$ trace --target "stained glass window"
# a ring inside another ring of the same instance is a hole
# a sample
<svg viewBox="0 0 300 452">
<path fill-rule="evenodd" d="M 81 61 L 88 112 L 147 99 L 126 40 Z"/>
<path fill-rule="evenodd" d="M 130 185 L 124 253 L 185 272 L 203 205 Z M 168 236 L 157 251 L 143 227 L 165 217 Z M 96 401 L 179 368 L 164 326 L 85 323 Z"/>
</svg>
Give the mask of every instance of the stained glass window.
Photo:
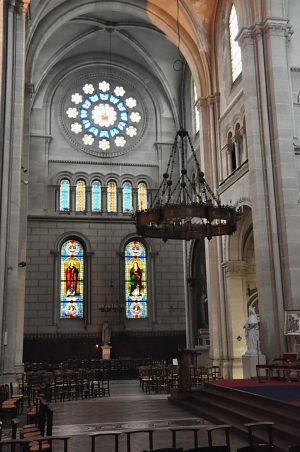
<svg viewBox="0 0 300 452">
<path fill-rule="evenodd" d="M 238 33 L 238 24 L 236 10 L 234 5 L 232 5 L 229 18 L 229 23 L 230 45 L 231 64 L 232 76 L 233 83 L 238 77 L 241 74 L 242 70 L 241 51 L 238 43 L 235 39 Z"/>
<path fill-rule="evenodd" d="M 147 289 L 147 268 L 146 251 L 145 246 L 140 242 L 135 240 L 128 243 L 125 248 L 125 289 L 126 311 L 126 318 L 130 319 L 147 318 L 148 316 Z"/>
<path fill-rule="evenodd" d="M 123 185 L 123 212 L 131 212 L 132 210 L 132 186 L 130 182 L 124 182 Z"/>
<path fill-rule="evenodd" d="M 117 212 L 117 187 L 115 182 L 114 181 L 110 181 L 108 182 L 107 193 L 107 211 L 110 212 Z"/>
<path fill-rule="evenodd" d="M 102 150 L 107 153 L 118 148 L 124 148 L 124 146 L 137 139 L 134 138 L 142 128 L 143 119 L 141 106 L 135 97 L 128 96 L 125 88 L 115 82 L 103 80 L 91 83 L 86 83 L 76 92 L 71 95 L 66 106 L 65 111 L 69 128 L 73 136 L 76 135 L 79 141 L 89 148 L 93 147 L 98 150 L 101 155 Z"/>
<path fill-rule="evenodd" d="M 101 183 L 98 181 L 93 181 L 92 184 L 92 211 L 95 212 L 100 212 L 101 210 Z"/>
<path fill-rule="evenodd" d="M 60 201 L 59 210 L 62 211 L 69 211 L 70 209 L 70 181 L 67 179 L 62 179 L 60 183 Z"/>
<path fill-rule="evenodd" d="M 76 211 L 78 212 L 82 212 L 86 210 L 86 185 L 84 180 L 78 180 L 76 183 Z"/>
<path fill-rule="evenodd" d="M 60 319 L 71 318 L 83 318 L 84 288 L 84 252 L 81 243 L 76 240 L 69 239 L 61 246 L 60 261 L 61 271 L 60 284 Z"/>
<path fill-rule="evenodd" d="M 144 182 L 140 182 L 138 185 L 138 208 L 139 210 L 143 210 L 148 208 L 147 197 L 147 187 L 145 183 Z"/>
</svg>

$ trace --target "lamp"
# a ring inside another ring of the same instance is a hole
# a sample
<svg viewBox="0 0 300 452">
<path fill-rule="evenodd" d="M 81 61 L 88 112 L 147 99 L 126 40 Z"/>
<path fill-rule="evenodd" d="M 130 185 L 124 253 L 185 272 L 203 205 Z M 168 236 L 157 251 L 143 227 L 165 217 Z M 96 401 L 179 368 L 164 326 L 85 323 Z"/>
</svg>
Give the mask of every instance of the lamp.
<svg viewBox="0 0 300 452">
<path fill-rule="evenodd" d="M 191 240 L 207 238 L 209 241 L 213 236 L 230 235 L 236 230 L 236 222 L 238 218 L 238 212 L 231 206 L 222 204 L 207 183 L 202 172 L 194 150 L 190 136 L 183 126 L 183 96 L 180 94 L 180 128 L 176 133 L 167 168 L 157 193 L 149 209 L 137 210 L 134 215 L 137 233 L 144 237 L 161 238 L 165 241 L 169 239 L 186 240 Z M 172 68 L 176 71 L 181 69 L 182 73 L 181 88 L 183 94 L 185 64 L 182 61 L 180 49 L 179 4 L 179 0 L 177 0 L 177 24 L 178 42 L 177 49 L 180 59 L 175 61 Z M 195 181 L 188 175 L 186 164 L 188 150 L 192 151 L 196 172 Z M 175 162 L 178 157 L 181 170 L 179 177 L 175 180 Z"/>
<path fill-rule="evenodd" d="M 235 232 L 238 213 L 232 206 L 222 205 L 207 183 L 201 170 L 188 132 L 181 127 L 176 134 L 166 171 L 163 175 L 163 179 L 155 197 L 149 209 L 139 210 L 134 215 L 137 233 L 144 237 L 161 238 L 165 241 L 169 239 L 187 240 L 207 238 L 209 240 L 214 236 L 229 235 Z M 190 177 L 185 166 L 185 158 L 189 148 L 192 153 L 196 170 L 195 181 Z M 175 170 L 174 166 L 177 155 L 180 159 L 181 165 L 180 175 L 177 180 L 173 181 Z"/>
</svg>

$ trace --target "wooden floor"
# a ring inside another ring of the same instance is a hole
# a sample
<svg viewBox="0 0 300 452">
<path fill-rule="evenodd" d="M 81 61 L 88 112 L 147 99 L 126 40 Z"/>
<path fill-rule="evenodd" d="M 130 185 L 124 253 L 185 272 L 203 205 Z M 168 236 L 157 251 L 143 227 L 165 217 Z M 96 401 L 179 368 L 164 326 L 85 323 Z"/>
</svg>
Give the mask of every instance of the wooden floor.
<svg viewBox="0 0 300 452">
<path fill-rule="evenodd" d="M 212 424 L 181 408 L 176 407 L 168 402 L 168 394 L 146 394 L 140 389 L 138 381 L 132 380 L 125 381 L 111 381 L 111 396 L 108 397 L 67 402 L 52 403 L 51 406 L 54 410 L 54 423 L 53 434 L 65 434 L 73 436 L 69 442 L 69 452 L 89 452 L 91 448 L 91 438 L 87 435 L 93 432 L 109 430 L 110 431 L 119 430 L 123 432 L 132 429 L 155 428 L 154 439 L 154 448 L 163 447 L 171 447 L 171 433 L 169 428 L 181 426 L 186 427 L 203 425 L 203 431 L 198 433 L 199 444 L 207 445 L 207 434 L 204 426 Z M 131 442 L 131 452 L 140 452 L 149 448 L 147 435 L 139 433 L 133 436 Z M 113 438 L 102 437 L 96 439 L 96 452 L 114 452 Z M 180 432 L 178 435 L 177 446 L 187 448 L 194 447 L 192 432 Z M 236 452 L 236 448 L 248 443 L 232 433 L 231 438 L 232 446 L 231 450 Z M 119 452 L 127 452 L 125 434 L 121 434 Z M 223 444 L 223 439 L 219 434 L 215 436 L 216 444 Z M 63 449 L 56 446 L 53 452 L 59 452 Z"/>
</svg>

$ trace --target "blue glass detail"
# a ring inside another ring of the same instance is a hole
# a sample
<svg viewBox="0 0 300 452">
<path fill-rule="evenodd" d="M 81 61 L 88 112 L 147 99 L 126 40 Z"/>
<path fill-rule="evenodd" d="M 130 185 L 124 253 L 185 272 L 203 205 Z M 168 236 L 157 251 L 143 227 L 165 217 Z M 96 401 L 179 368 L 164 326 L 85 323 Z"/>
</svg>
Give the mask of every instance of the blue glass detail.
<svg viewBox="0 0 300 452">
<path fill-rule="evenodd" d="M 61 181 L 60 188 L 60 211 L 69 211 L 70 207 L 70 184 L 69 180 L 65 179 Z"/>
<path fill-rule="evenodd" d="M 92 211 L 97 212 L 99 212 L 101 209 L 101 185 L 99 181 L 94 181 L 92 184 Z"/>
<path fill-rule="evenodd" d="M 90 105 L 91 107 L 91 101 L 90 103 L 89 99 L 85 99 L 85 101 L 82 105 L 83 108 L 88 109 L 89 109 Z"/>
<path fill-rule="evenodd" d="M 85 129 L 89 129 L 87 128 L 91 127 L 92 124 L 91 123 L 88 119 L 84 119 L 86 120 L 82 120 L 83 126 L 84 124 Z"/>
<path fill-rule="evenodd" d="M 103 100 L 108 100 L 109 98 L 109 94 L 105 93 L 107 94 L 102 93 L 98 93 L 100 94 L 100 99 Z"/>
<path fill-rule="evenodd" d="M 130 183 L 129 182 L 125 182 L 123 185 L 123 210 L 124 212 L 128 212 L 132 210 L 132 187 Z"/>
<path fill-rule="evenodd" d="M 122 131 L 123 131 L 126 126 L 126 123 L 124 122 L 118 122 L 120 123 L 116 126 Z"/>
<path fill-rule="evenodd" d="M 121 114 L 121 118 L 122 120 L 127 122 L 128 120 L 128 113 L 126 112 L 122 112 Z"/>
<path fill-rule="evenodd" d="M 117 107 L 119 110 L 120 111 L 126 111 L 126 109 L 123 102 L 119 102 L 117 105 Z"/>
<path fill-rule="evenodd" d="M 110 97 L 110 99 L 109 99 L 111 103 L 116 104 L 120 101 L 120 99 L 111 94 Z"/>
<path fill-rule="evenodd" d="M 80 112 L 80 118 L 83 119 L 88 117 L 88 113 L 87 110 L 83 109 L 81 109 Z"/>
<path fill-rule="evenodd" d="M 94 94 L 91 96 L 89 98 L 91 102 L 97 102 L 99 99 L 99 97 L 97 93 L 95 94 Z"/>
<path fill-rule="evenodd" d="M 115 137 L 113 136 L 120 134 L 120 130 L 116 129 L 118 128 L 112 128 L 114 129 L 110 129 L 110 130 L 111 137 Z"/>
<path fill-rule="evenodd" d="M 89 128 L 88 131 L 94 135 L 96 138 L 98 135 L 98 130 L 99 132 L 98 128 L 97 128 L 93 126 Z"/>
<path fill-rule="evenodd" d="M 100 132 L 99 137 L 102 138 L 104 137 L 109 138 L 109 132 L 106 130 L 100 130 Z"/>
</svg>

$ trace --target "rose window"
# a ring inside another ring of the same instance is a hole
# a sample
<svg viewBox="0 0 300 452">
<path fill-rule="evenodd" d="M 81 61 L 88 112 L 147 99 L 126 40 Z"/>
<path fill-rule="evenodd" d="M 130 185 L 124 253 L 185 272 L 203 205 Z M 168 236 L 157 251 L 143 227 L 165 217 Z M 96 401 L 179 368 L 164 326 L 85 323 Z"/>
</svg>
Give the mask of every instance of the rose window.
<svg viewBox="0 0 300 452">
<path fill-rule="evenodd" d="M 128 92 L 129 90 L 118 83 L 109 82 L 105 80 L 101 80 L 94 83 L 83 83 L 81 89 L 76 92 L 71 93 L 65 106 L 65 113 L 67 118 L 66 125 L 72 137 L 76 137 L 78 142 L 85 148 L 90 149 L 92 153 L 107 156 L 115 154 L 126 148 L 136 143 L 144 122 L 143 111 L 137 99 Z"/>
</svg>

